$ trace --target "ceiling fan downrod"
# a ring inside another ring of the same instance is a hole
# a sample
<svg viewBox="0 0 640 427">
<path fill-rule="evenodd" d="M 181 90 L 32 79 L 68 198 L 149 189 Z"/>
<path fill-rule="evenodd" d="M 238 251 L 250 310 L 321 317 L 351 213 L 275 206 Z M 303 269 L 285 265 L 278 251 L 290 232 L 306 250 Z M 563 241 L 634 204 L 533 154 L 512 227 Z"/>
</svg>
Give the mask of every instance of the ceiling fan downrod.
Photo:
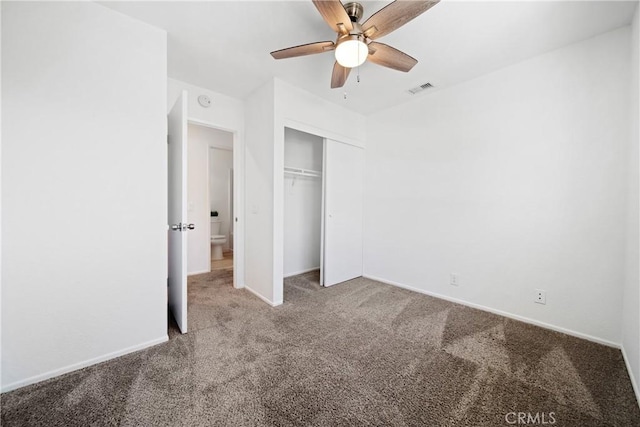
<svg viewBox="0 0 640 427">
<path fill-rule="evenodd" d="M 344 8 L 347 14 L 351 20 L 351 22 L 359 22 L 363 15 L 364 8 L 360 3 L 356 2 L 350 2 L 345 4 L 344 3 Z"/>
</svg>

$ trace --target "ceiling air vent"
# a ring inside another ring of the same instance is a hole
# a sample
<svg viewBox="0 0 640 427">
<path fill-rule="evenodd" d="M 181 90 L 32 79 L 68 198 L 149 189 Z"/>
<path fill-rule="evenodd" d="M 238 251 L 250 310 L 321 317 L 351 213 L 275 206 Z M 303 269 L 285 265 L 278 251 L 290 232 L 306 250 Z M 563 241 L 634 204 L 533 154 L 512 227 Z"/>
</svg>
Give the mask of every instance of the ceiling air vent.
<svg viewBox="0 0 640 427">
<path fill-rule="evenodd" d="M 414 95 L 429 88 L 432 88 L 433 86 L 432 84 L 428 82 L 414 88 L 408 90 L 408 92 Z"/>
</svg>

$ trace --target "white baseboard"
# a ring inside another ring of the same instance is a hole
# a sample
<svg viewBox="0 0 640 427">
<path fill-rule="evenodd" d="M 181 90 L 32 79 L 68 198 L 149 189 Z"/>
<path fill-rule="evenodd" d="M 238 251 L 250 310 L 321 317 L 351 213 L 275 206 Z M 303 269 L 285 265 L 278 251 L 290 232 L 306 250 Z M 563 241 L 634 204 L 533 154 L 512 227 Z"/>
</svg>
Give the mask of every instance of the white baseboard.
<svg viewBox="0 0 640 427">
<path fill-rule="evenodd" d="M 266 303 L 273 307 L 280 306 L 283 302 L 281 301 L 277 302 L 273 302 L 271 301 L 267 298 L 257 292 L 249 287 L 249 286 L 244 285 L 244 288 Z"/>
<path fill-rule="evenodd" d="M 489 307 L 425 290 L 385 279 L 367 275 L 363 275 L 363 277 L 380 282 L 434 297 L 474 308 L 484 311 L 489 312 L 519 321 L 555 331 L 615 348 L 620 349 L 622 344 L 610 341 L 586 334 L 547 323 Z"/>
<path fill-rule="evenodd" d="M 319 266 L 317 267 L 315 267 L 303 270 L 297 272 L 289 273 L 284 276 L 284 278 L 286 278 L 302 274 L 317 270 L 321 269 L 320 268 Z"/>
<path fill-rule="evenodd" d="M 629 360 L 627 354 L 625 350 L 624 345 L 622 345 L 621 350 L 625 363 L 632 385 L 637 401 L 637 402 L 640 407 L 640 390 L 638 386 L 638 384 L 633 374 Z"/>
<path fill-rule="evenodd" d="M 90 359 L 37 375 L 2 386 L 1 391 L 2 393 L 10 391 L 29 385 L 33 384 L 74 371 L 93 365 L 131 353 L 169 341 L 166 334 L 165 336 L 133 346 Z"/>
<path fill-rule="evenodd" d="M 208 270 L 197 271 L 193 272 L 188 272 L 187 275 L 189 276 L 203 274 L 212 272 L 211 271 L 210 267 Z"/>
</svg>

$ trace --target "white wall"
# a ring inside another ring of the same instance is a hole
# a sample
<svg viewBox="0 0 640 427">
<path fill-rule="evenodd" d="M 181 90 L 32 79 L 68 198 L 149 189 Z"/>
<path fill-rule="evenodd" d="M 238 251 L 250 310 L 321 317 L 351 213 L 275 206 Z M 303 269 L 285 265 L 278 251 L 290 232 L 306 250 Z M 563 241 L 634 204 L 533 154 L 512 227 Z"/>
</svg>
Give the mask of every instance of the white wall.
<svg viewBox="0 0 640 427">
<path fill-rule="evenodd" d="M 197 125 L 193 125 L 193 136 L 201 140 L 205 140 L 209 147 L 213 147 L 233 151 L 233 133 L 225 131 Z"/>
<path fill-rule="evenodd" d="M 640 114 L 638 103 L 640 94 L 639 81 L 639 54 L 640 49 L 639 38 L 640 29 L 639 24 L 640 7 L 637 5 L 631 31 L 631 89 L 629 93 L 631 97 L 630 112 L 630 139 L 628 189 L 627 232 L 627 249 L 625 282 L 623 298 L 622 327 L 622 346 L 639 403 L 640 401 L 640 296 L 639 232 L 640 210 L 639 202 L 640 188 L 640 177 L 639 170 L 640 156 L 639 143 Z"/>
<path fill-rule="evenodd" d="M 218 212 L 218 218 L 221 222 L 220 230 L 220 234 L 227 236 L 227 242 L 222 246 L 225 250 L 230 248 L 230 228 L 232 221 L 229 200 L 231 188 L 231 181 L 230 176 L 233 166 L 233 151 L 216 148 L 210 148 L 208 153 L 209 157 L 209 198 L 210 200 L 209 213 L 214 210 Z"/>
<path fill-rule="evenodd" d="M 227 135 L 231 132 L 233 142 L 229 143 L 228 137 L 216 138 L 216 143 L 231 144 L 234 148 L 234 173 L 235 195 L 234 205 L 236 209 L 235 216 L 239 218 L 235 225 L 234 248 L 234 286 L 240 288 L 244 286 L 245 280 L 244 271 L 245 219 L 245 208 L 244 165 L 245 167 L 244 105 L 243 101 L 174 79 L 168 79 L 168 112 L 183 89 L 188 91 L 188 115 L 190 124 L 203 124 L 216 129 L 206 129 L 219 135 Z M 198 96 L 203 94 L 208 95 L 212 101 L 211 106 L 207 108 L 202 107 L 197 100 Z M 200 161 L 208 159 L 206 154 Z M 200 129 L 193 132 L 207 132 Z M 205 265 L 201 259 L 199 265 Z M 204 234 L 199 237 L 204 239 Z"/>
<path fill-rule="evenodd" d="M 2 269 L 2 250 L 1 237 L 0 238 L 0 333 L 2 330 L 2 276 L 3 278 Z M 0 236 L 2 235 L 2 198 L 1 183 L 2 179 L 0 178 Z M 0 177 L 2 176 L 2 132 L 0 132 Z M 2 3 L 0 3 L 0 48 L 2 45 Z M 2 102 L 0 102 L 0 130 L 2 130 Z M 1 365 L 2 353 L 2 341 L 0 338 L 0 365 Z M 1 366 L 0 367 L 0 390 L 3 383 Z M 0 53 L 0 76 L 2 76 L 2 56 Z M 0 77 L 0 101 L 2 98 L 2 80 Z"/>
<path fill-rule="evenodd" d="M 620 343 L 625 244 L 629 69 L 629 28 L 624 28 L 534 58 L 453 87 L 417 96 L 415 101 L 369 116 L 366 155 L 365 236 L 365 275 L 510 314 L 606 342 Z M 547 305 L 533 303 L 536 288 L 547 290 Z M 449 286 L 449 273 L 459 273 L 460 286 Z"/>
<path fill-rule="evenodd" d="M 179 96 L 182 90 L 186 90 L 189 94 L 188 109 L 189 119 L 193 121 L 202 121 L 213 125 L 222 130 L 241 133 L 244 123 L 244 110 L 243 101 L 207 89 L 174 79 L 168 78 L 168 112 Z M 209 96 L 212 101 L 211 106 L 207 108 L 202 107 L 198 102 L 197 97 L 204 94 Z"/>
<path fill-rule="evenodd" d="M 287 277 L 320 268 L 320 264 L 322 204 L 322 178 L 288 175 L 284 176 L 284 276 Z M 317 136 L 287 128 L 285 129 L 284 162 L 286 166 L 318 171 L 322 171 L 323 153 L 323 139 Z"/>
<path fill-rule="evenodd" d="M 2 209 L 2 387 L 5 391 L 167 340 L 167 263 L 166 32 L 91 2 L 2 3 L 3 106 Z"/>
<path fill-rule="evenodd" d="M 245 251 L 245 287 L 270 304 L 275 304 L 272 278 L 273 274 L 273 198 L 274 190 L 273 183 L 274 165 L 273 161 L 274 151 L 273 141 L 274 117 L 274 82 L 269 82 L 252 93 L 245 102 L 245 196 L 246 208 L 245 231 L 247 237 Z"/>
</svg>

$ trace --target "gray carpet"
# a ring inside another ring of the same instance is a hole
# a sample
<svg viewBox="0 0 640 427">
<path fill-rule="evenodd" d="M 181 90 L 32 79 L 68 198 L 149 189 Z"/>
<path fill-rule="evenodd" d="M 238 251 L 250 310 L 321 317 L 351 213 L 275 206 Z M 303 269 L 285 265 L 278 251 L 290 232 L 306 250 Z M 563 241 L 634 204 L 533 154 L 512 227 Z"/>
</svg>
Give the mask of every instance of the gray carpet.
<svg viewBox="0 0 640 427">
<path fill-rule="evenodd" d="M 550 422 L 550 412 L 557 426 L 640 426 L 640 413 L 620 351 L 466 307 L 364 279 L 358 279 L 326 289 L 319 287 L 315 272 L 286 280 L 284 306 L 271 308 L 246 291 L 232 289 L 230 269 L 193 277 L 189 286 L 190 334 L 180 335 L 170 326 L 170 342 L 2 395 L 2 426 L 93 426 L 108 425 L 139 426 L 175 425 L 180 426 L 322 426 L 353 425 L 388 426 L 507 426 L 506 414 L 522 411 Z"/>
</svg>

